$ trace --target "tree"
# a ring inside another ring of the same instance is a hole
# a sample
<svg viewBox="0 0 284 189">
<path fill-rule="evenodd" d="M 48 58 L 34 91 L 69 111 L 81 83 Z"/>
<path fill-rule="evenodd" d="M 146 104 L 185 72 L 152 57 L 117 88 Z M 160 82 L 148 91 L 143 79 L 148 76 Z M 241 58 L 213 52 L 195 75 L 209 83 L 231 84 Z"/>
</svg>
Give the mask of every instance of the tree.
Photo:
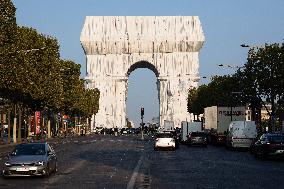
<svg viewBox="0 0 284 189">
<path fill-rule="evenodd" d="M 252 103 L 255 106 L 258 102 L 262 102 L 262 99 L 264 99 L 271 104 L 271 113 L 267 111 L 271 118 L 270 126 L 271 125 L 270 131 L 275 131 L 275 115 L 277 104 L 279 100 L 283 99 L 284 69 L 283 52 L 283 45 L 277 44 L 266 44 L 262 47 L 254 48 L 250 49 L 248 56 L 247 62 L 243 71 L 237 74 L 243 76 L 244 86 L 244 90 L 245 94 L 250 95 Z"/>
<path fill-rule="evenodd" d="M 71 114 L 75 114 L 80 112 L 80 100 L 84 98 L 84 81 L 80 79 L 80 65 L 70 60 L 60 60 L 61 68 L 61 75 L 63 83 L 63 92 L 64 90 L 63 99 L 63 105 L 62 109 L 64 113 Z"/>
<path fill-rule="evenodd" d="M 211 106 L 235 106 L 242 105 L 245 103 L 244 102 L 240 96 L 235 97 L 234 92 L 240 93 L 240 88 L 241 86 L 237 83 L 241 80 L 235 75 L 226 75 L 224 76 L 213 76 L 210 83 L 207 85 L 202 85 L 198 88 L 193 88 L 189 90 L 188 97 L 188 111 L 193 114 L 198 115 L 204 112 L 204 108 Z"/>
</svg>

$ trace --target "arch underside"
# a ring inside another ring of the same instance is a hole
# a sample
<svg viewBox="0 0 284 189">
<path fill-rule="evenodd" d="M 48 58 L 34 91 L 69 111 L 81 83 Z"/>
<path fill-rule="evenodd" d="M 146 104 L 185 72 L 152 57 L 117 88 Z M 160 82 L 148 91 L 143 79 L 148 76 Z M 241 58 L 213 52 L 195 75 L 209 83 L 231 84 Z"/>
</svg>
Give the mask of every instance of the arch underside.
<svg viewBox="0 0 284 189">
<path fill-rule="evenodd" d="M 149 69 L 154 72 L 155 76 L 158 77 L 159 77 L 159 75 L 158 71 L 154 65 L 146 61 L 138 61 L 140 62 L 136 62 L 136 63 L 131 65 L 129 69 L 127 71 L 126 76 L 129 77 L 130 73 L 139 68 L 145 68 Z"/>
<path fill-rule="evenodd" d="M 163 52 L 155 51 L 147 52 L 147 49 L 141 49 L 141 53 L 134 50 L 130 52 L 118 52 L 116 42 L 112 48 L 107 47 L 114 50 L 106 54 L 102 54 L 95 50 L 90 51 L 90 41 L 95 40 L 84 36 L 84 35 L 92 33 L 89 25 L 90 19 L 87 19 L 81 35 L 81 41 L 87 57 L 87 79 L 89 88 L 98 88 L 100 91 L 100 100 L 99 104 L 100 108 L 95 117 L 95 126 L 101 126 L 109 128 L 116 127 L 126 127 L 126 104 L 128 85 L 128 78 L 131 72 L 138 68 L 147 68 L 153 71 L 157 78 L 157 87 L 159 96 L 160 110 L 160 125 L 163 126 L 165 121 L 173 121 L 175 126 L 179 128 L 182 121 L 189 121 L 194 118 L 187 111 L 187 101 L 188 89 L 192 87 L 197 87 L 199 76 L 199 62 L 198 58 L 200 49 L 204 41 L 197 37 L 195 43 L 198 47 L 184 51 Z M 199 23 L 195 17 L 177 17 L 190 22 Z M 152 18 L 146 17 L 144 21 L 137 22 L 138 24 L 149 23 Z M 97 22 L 101 21 L 101 17 L 97 18 L 93 17 L 93 24 L 99 25 Z M 130 47 L 132 45 L 130 37 L 125 39 Z M 111 22 L 117 19 L 121 19 L 121 17 L 114 17 L 108 21 Z M 137 18 L 131 16 L 128 21 Z M 116 38 L 121 41 L 121 34 Z M 88 25 L 89 32 L 85 31 Z M 93 45 L 92 49 L 98 48 Z M 200 31 L 200 26 L 196 26 Z M 161 40 L 167 41 L 166 38 Z M 120 30 L 114 28 L 112 30 Z M 100 27 L 105 27 L 105 24 Z M 204 35 L 199 33 L 199 36 Z M 121 31 L 123 34 L 125 31 Z"/>
</svg>

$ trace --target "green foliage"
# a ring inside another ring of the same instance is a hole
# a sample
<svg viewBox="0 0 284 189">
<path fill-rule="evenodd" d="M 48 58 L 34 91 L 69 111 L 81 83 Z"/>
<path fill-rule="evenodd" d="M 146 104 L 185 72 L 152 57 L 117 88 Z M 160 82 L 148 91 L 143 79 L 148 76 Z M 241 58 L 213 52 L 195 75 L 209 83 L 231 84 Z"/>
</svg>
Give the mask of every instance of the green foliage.
<svg viewBox="0 0 284 189">
<path fill-rule="evenodd" d="M 15 15 L 16 9 L 11 1 L 12 0 L 0 0 L 0 48 L 8 46 L 13 42 L 14 36 L 13 36 L 16 31 L 16 26 L 17 28 L 16 21 L 16 17 Z M 0 51 L 0 52 L 4 52 L 2 51 Z"/>
<path fill-rule="evenodd" d="M 234 74 L 231 76 L 214 76 L 209 84 L 200 86 L 198 89 L 190 89 L 188 96 L 188 111 L 195 114 L 199 114 L 203 112 L 203 108 L 210 106 L 233 106 L 244 105 L 248 103 L 253 111 L 260 108 L 263 100 L 270 102 L 272 106 L 272 112 L 270 114 L 273 118 L 275 115 L 283 121 L 284 117 L 283 112 L 284 106 L 284 43 L 280 44 L 272 44 L 250 49 L 248 55 L 247 63 Z"/>
<path fill-rule="evenodd" d="M 131 123 L 128 118 L 126 118 L 127 126 L 127 128 L 132 128 L 133 127 Z"/>
<path fill-rule="evenodd" d="M 60 112 L 68 113 L 71 116 L 75 114 L 84 117 L 89 117 L 97 112 L 99 108 L 99 98 L 100 92 L 96 89 L 85 89 L 84 85 L 85 81 L 80 78 L 80 65 L 72 61 L 60 60 L 59 47 L 58 41 L 55 38 L 38 33 L 35 29 L 26 27 L 17 27 L 15 13 L 16 9 L 10 0 L 0 0 L 0 98 L 5 100 L 3 102 L 16 104 L 21 108 L 25 107 L 26 113 L 30 115 L 37 111 L 43 111 L 50 115 Z"/>
<path fill-rule="evenodd" d="M 265 44 L 265 46 L 250 49 L 248 56 L 247 62 L 243 71 L 239 73 L 244 79 L 244 93 L 247 94 L 247 98 L 252 96 L 251 102 L 254 107 L 256 99 L 259 101 L 264 100 L 271 103 L 271 113 L 267 112 L 273 117 L 278 113 L 278 117 L 282 117 L 280 112 L 282 112 L 283 107 L 282 100 L 283 102 L 284 86 L 284 49 L 283 44 L 276 44 Z M 271 123 L 273 127 L 274 124 Z M 274 131 L 274 128 L 271 129 Z"/>
<path fill-rule="evenodd" d="M 2 95 L 14 102 L 21 102 L 31 107 L 31 108 L 39 110 L 45 107 L 57 109 L 59 107 L 63 89 L 61 83 L 59 57 L 59 45 L 55 39 L 37 33 L 37 31 L 31 28 L 22 27 L 18 27 L 15 37 L 14 44 L 14 48 L 12 52 L 10 52 L 10 61 L 4 63 L 0 73 L 1 77 L 1 87 Z"/>
<path fill-rule="evenodd" d="M 98 89 L 85 89 L 84 85 L 85 81 L 80 78 L 80 65 L 72 61 L 68 60 L 60 60 L 61 71 L 61 75 L 63 83 L 63 103 L 62 110 L 66 113 L 72 115 L 77 114 L 75 115 L 80 115 L 86 117 L 91 117 L 91 115 L 97 113 L 99 106 L 99 97 L 100 93 L 99 93 Z"/>
<path fill-rule="evenodd" d="M 223 76 L 216 76 L 212 77 L 211 82 L 207 85 L 201 85 L 198 89 L 194 88 L 189 90 L 188 101 L 188 111 L 197 115 L 198 115 L 204 112 L 204 108 L 206 107 L 213 106 L 235 106 L 243 104 L 243 102 L 239 95 L 240 89 L 240 85 L 238 84 L 240 80 L 236 75 L 230 76 L 231 75 L 227 75 Z"/>
</svg>

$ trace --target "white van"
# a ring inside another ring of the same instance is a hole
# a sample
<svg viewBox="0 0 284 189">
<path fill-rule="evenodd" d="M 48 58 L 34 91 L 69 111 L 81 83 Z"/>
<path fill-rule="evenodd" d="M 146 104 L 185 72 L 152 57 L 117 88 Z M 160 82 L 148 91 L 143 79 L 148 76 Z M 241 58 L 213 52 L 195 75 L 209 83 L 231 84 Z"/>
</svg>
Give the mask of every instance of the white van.
<svg viewBox="0 0 284 189">
<path fill-rule="evenodd" d="M 238 148 L 249 148 L 254 140 L 257 136 L 257 132 L 255 122 L 253 121 L 234 121 L 230 123 L 227 137 L 226 144 L 227 147 Z"/>
</svg>

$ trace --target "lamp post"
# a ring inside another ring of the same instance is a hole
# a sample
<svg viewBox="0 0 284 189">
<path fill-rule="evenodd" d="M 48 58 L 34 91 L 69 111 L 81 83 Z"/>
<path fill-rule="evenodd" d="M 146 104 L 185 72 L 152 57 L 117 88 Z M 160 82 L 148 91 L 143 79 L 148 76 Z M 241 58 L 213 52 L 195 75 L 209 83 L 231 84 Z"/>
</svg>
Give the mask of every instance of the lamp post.
<svg viewBox="0 0 284 189">
<path fill-rule="evenodd" d="M 220 64 L 217 66 L 222 67 L 226 67 L 236 69 L 244 68 L 244 66 L 238 66 L 227 64 Z"/>
</svg>

